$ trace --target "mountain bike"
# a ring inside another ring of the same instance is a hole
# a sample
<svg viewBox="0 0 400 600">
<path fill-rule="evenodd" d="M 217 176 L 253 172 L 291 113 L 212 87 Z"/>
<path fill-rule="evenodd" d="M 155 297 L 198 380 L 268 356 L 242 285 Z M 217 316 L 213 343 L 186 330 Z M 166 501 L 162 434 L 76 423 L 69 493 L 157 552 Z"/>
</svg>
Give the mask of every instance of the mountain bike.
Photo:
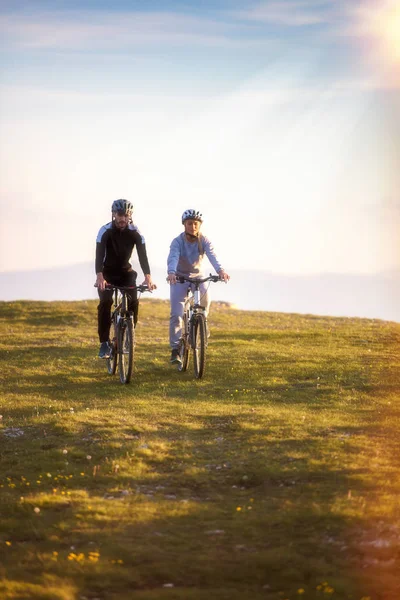
<svg viewBox="0 0 400 600">
<path fill-rule="evenodd" d="M 181 283 L 187 282 L 191 285 L 188 286 L 187 298 L 184 305 L 182 336 L 179 343 L 179 349 L 180 363 L 178 366 L 178 371 L 186 371 L 189 363 L 190 348 L 193 352 L 193 361 L 195 378 L 199 379 L 203 376 L 205 369 L 207 341 L 208 339 L 208 327 L 206 317 L 205 310 L 200 303 L 201 298 L 200 285 L 208 281 L 213 282 L 221 281 L 218 275 L 211 275 L 205 278 L 200 278 L 192 279 L 185 276 L 177 276 L 177 281 Z"/>
<path fill-rule="evenodd" d="M 113 289 L 113 307 L 111 317 L 111 321 L 109 342 L 111 348 L 110 357 L 106 359 L 107 370 L 110 375 L 115 375 L 118 366 L 120 381 L 124 384 L 128 384 L 132 377 L 134 365 L 135 339 L 135 333 L 133 313 L 128 310 L 128 298 L 127 291 L 136 289 L 140 293 L 150 291 L 146 285 L 123 287 L 119 287 L 108 285 L 106 289 Z"/>
</svg>

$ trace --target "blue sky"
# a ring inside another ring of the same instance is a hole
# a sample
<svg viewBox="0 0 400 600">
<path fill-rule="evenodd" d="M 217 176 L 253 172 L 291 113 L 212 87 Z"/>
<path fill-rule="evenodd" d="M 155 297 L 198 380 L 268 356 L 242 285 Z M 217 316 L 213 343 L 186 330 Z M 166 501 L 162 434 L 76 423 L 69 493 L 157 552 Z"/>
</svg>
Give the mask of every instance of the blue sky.
<svg viewBox="0 0 400 600">
<path fill-rule="evenodd" d="M 170 242 L 181 230 L 180 214 L 191 206 L 204 212 L 204 232 L 211 237 L 226 268 L 262 269 L 279 273 L 351 272 L 366 273 L 400 268 L 399 236 L 400 214 L 400 9 L 398 0 L 330 0 L 164 2 L 105 1 L 8 1 L 1 3 L 0 116 L 0 271 L 44 268 L 93 260 L 95 237 L 100 226 L 109 220 L 111 202 L 125 196 L 134 202 L 136 220 L 146 238 L 151 263 L 164 266 Z"/>
</svg>

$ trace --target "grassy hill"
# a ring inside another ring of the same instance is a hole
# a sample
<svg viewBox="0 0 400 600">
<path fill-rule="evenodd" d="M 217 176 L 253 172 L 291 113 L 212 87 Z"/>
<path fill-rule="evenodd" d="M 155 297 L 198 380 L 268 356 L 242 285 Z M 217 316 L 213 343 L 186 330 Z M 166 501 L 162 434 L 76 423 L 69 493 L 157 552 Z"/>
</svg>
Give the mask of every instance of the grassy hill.
<svg viewBox="0 0 400 600">
<path fill-rule="evenodd" d="M 400 598 L 400 398 L 400 324 L 378 321 L 239 311 L 213 304 L 211 334 L 205 378 L 196 382 L 191 369 L 183 375 L 168 364 L 168 302 L 144 299 L 141 305 L 134 381 L 127 387 L 106 374 L 104 363 L 97 358 L 96 302 L 0 302 L 0 347 L 2 390 L 0 437 L 0 581 L 0 598 L 64 600 L 176 600 L 287 600 L 310 599 L 395 600 Z"/>
</svg>

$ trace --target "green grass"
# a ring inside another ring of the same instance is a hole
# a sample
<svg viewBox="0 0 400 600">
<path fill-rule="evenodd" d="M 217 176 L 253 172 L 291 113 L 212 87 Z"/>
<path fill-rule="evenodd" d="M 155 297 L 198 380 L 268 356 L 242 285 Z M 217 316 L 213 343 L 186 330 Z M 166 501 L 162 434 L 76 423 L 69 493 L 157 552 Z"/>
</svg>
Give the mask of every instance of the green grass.
<svg viewBox="0 0 400 600">
<path fill-rule="evenodd" d="M 191 365 L 184 375 L 168 364 L 168 302 L 143 299 L 137 332 L 136 369 L 131 385 L 121 386 L 118 376 L 107 376 L 104 362 L 97 359 L 96 302 L 0 302 L 1 417 L 0 424 L 0 597 L 7 599 L 90 600 L 172 600 L 287 600 L 310 599 L 395 600 L 400 598 L 400 474 L 399 407 L 400 325 L 376 320 L 335 318 L 240 311 L 213 304 L 211 318 L 211 335 L 204 380 L 195 381 Z"/>
</svg>

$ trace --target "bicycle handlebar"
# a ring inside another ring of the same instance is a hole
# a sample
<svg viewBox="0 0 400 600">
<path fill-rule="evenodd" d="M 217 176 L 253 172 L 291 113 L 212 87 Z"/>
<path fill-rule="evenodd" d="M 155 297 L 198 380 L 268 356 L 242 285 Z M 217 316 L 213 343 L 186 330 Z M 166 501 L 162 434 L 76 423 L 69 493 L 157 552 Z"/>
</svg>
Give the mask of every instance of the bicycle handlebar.
<svg viewBox="0 0 400 600">
<path fill-rule="evenodd" d="M 106 285 L 106 289 L 113 289 L 113 290 L 117 289 L 121 291 L 132 290 L 136 290 L 142 293 L 145 292 L 151 292 L 153 291 L 149 289 L 147 285 L 129 286 L 122 286 Z"/>
<path fill-rule="evenodd" d="M 190 278 L 186 276 L 176 276 L 177 281 L 181 283 L 184 283 L 185 281 L 189 283 L 199 284 L 204 283 L 208 281 L 219 282 L 217 281 L 222 281 L 218 275 L 213 275 L 209 274 L 211 275 L 205 278 Z"/>
<path fill-rule="evenodd" d="M 141 293 L 145 292 L 149 292 L 152 293 L 152 290 L 149 289 L 147 285 L 131 286 L 115 286 L 111 284 L 105 284 L 105 289 L 109 290 L 113 290 L 117 289 L 121 291 L 130 290 L 135 290 L 135 289 Z M 95 282 L 94 287 L 98 287 L 98 286 Z"/>
</svg>

